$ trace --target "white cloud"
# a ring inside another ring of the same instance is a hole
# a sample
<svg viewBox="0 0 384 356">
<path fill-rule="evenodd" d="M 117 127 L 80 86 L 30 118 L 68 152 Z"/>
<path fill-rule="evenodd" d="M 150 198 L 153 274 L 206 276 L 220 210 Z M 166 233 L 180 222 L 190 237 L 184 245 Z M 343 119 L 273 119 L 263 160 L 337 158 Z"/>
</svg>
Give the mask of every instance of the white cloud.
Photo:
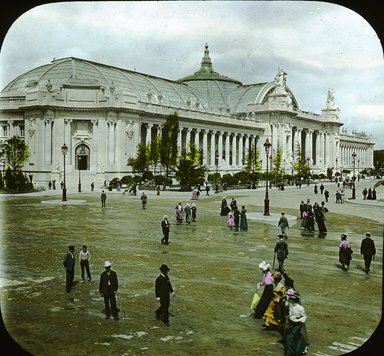
<svg viewBox="0 0 384 356">
<path fill-rule="evenodd" d="M 118 1 L 114 2 L 73 2 L 53 3 L 35 7 L 17 19 L 7 34 L 0 52 L 0 88 L 22 73 L 60 57 L 74 56 L 129 69 L 135 68 L 139 71 L 171 79 L 177 79 L 193 73 L 199 69 L 205 43 L 208 42 L 214 69 L 220 73 L 239 80 L 246 84 L 273 80 L 278 67 L 282 66 L 288 73 L 288 85 L 293 91 L 302 109 L 319 113 L 325 102 L 328 88 L 334 88 L 336 101 L 341 110 L 341 119 L 349 130 L 365 126 L 370 128 L 376 139 L 378 147 L 384 145 L 384 136 L 380 130 L 383 125 L 382 109 L 384 93 L 384 79 L 383 52 L 378 37 L 369 24 L 359 15 L 345 7 L 324 2 L 308 1 L 198 1 L 152 2 Z"/>
</svg>

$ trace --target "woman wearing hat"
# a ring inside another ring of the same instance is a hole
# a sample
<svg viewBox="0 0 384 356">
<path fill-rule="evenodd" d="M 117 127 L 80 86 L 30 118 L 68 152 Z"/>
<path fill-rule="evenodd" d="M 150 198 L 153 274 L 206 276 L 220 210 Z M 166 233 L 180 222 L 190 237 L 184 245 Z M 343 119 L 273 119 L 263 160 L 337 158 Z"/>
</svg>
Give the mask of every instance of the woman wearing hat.
<svg viewBox="0 0 384 356">
<path fill-rule="evenodd" d="M 294 356 L 307 354 L 309 342 L 305 323 L 307 319 L 304 307 L 301 304 L 300 296 L 298 292 L 292 289 L 290 289 L 286 292 L 286 296 L 288 304 L 289 313 L 288 318 L 288 327 L 286 337 L 286 349 L 285 356 Z"/>
<path fill-rule="evenodd" d="M 263 317 L 264 321 L 264 325 L 266 329 L 276 330 L 283 331 L 285 322 L 285 298 L 286 288 L 284 283 L 282 280 L 282 275 L 278 272 L 274 272 L 272 276 L 275 286 L 273 292 L 273 298 L 270 303 Z"/>
<path fill-rule="evenodd" d="M 272 275 L 270 269 L 270 265 L 263 261 L 259 265 L 259 270 L 260 268 L 263 272 L 262 282 L 258 283 L 257 288 L 264 286 L 264 289 L 259 301 L 255 308 L 254 319 L 262 319 L 273 297 L 273 288 L 274 288 Z"/>
<path fill-rule="evenodd" d="M 100 294 L 104 297 L 106 319 L 110 319 L 111 313 L 115 320 L 119 320 L 118 311 L 115 294 L 116 295 L 118 288 L 118 280 L 116 272 L 111 270 L 112 263 L 109 261 L 105 261 L 104 265 L 105 271 L 101 273 L 100 278 L 99 286 L 99 290 Z"/>
<path fill-rule="evenodd" d="M 155 312 L 157 319 L 163 321 L 165 325 L 169 326 L 169 317 L 170 295 L 174 295 L 174 291 L 171 283 L 168 276 L 169 268 L 166 264 L 162 264 L 159 269 L 160 269 L 160 275 L 156 278 L 155 283 L 155 293 L 156 299 L 160 302 L 160 306 Z"/>
<path fill-rule="evenodd" d="M 342 265 L 342 269 L 346 270 L 349 268 L 351 259 L 352 259 L 352 254 L 353 252 L 350 244 L 347 240 L 347 236 L 346 234 L 342 234 L 341 236 L 341 240 L 339 244 L 339 261 Z"/>
</svg>

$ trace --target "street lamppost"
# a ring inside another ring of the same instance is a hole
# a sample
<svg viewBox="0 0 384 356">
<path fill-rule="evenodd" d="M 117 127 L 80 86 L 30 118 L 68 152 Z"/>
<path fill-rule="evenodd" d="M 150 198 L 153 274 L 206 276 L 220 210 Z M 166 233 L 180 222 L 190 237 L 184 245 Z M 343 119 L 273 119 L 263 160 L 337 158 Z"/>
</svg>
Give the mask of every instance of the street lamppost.
<svg viewBox="0 0 384 356">
<path fill-rule="evenodd" d="M 82 158 L 79 154 L 78 159 L 78 165 L 79 177 L 78 188 L 78 192 L 81 192 L 81 158 Z"/>
<path fill-rule="evenodd" d="M 355 160 L 357 155 L 354 151 L 352 154 L 353 162 L 353 173 L 352 182 L 353 180 L 352 189 L 352 195 L 351 199 L 356 199 L 356 195 L 355 182 L 356 177 L 355 176 L 355 165 L 356 161 Z"/>
<path fill-rule="evenodd" d="M 264 144 L 267 160 L 266 161 L 266 189 L 264 203 L 264 214 L 265 216 L 269 216 L 270 215 L 269 210 L 269 204 L 268 185 L 269 185 L 268 178 L 268 169 L 269 153 L 271 145 L 271 144 L 268 138 L 267 138 Z"/>
<path fill-rule="evenodd" d="M 359 174 L 360 166 L 360 160 L 356 161 L 358 162 L 357 169 L 357 178 L 359 182 L 360 180 L 360 172 Z"/>
<path fill-rule="evenodd" d="M 64 175 L 63 185 L 62 194 L 62 201 L 66 201 L 67 200 L 66 195 L 66 179 L 65 162 L 65 158 L 68 151 L 68 148 L 65 143 L 64 143 L 61 149 L 63 156 Z"/>
</svg>

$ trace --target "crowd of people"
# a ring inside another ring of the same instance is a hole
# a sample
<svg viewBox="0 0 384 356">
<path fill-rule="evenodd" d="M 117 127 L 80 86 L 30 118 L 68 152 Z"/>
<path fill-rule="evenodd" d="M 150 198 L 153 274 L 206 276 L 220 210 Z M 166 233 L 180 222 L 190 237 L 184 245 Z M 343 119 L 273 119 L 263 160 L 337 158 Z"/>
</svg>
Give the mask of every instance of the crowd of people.
<svg viewBox="0 0 384 356">
<path fill-rule="evenodd" d="M 258 266 L 263 275 L 256 287 L 257 302 L 253 303 L 252 314 L 254 318 L 263 320 L 263 330 L 271 330 L 278 331 L 281 336 L 280 342 L 284 344 L 286 356 L 294 356 L 308 354 L 309 340 L 306 325 L 307 315 L 304 307 L 301 302 L 301 296 L 299 292 L 294 286 L 294 282 L 287 273 L 284 267 L 284 261 L 289 257 L 287 238 L 287 231 L 290 227 L 286 214 L 282 211 L 277 226 L 281 230 L 274 248 L 274 259 L 272 267 L 263 260 Z M 302 200 L 299 208 L 302 229 L 307 232 L 314 232 L 316 223 L 319 233 L 328 233 L 325 223 L 326 215 L 329 211 L 325 204 L 328 200 L 329 193 L 322 183 L 319 188 L 315 184 L 314 193 L 324 195 L 326 201 L 321 201 L 320 205 L 316 202 L 312 205 L 310 199 Z M 119 319 L 115 296 L 118 289 L 117 273 L 111 270 L 112 263 L 106 260 L 104 264 L 105 271 L 100 275 L 99 290 L 104 299 L 106 319 L 110 318 Z M 160 274 L 155 283 L 155 295 L 160 304 L 154 313 L 157 319 L 163 321 L 165 325 L 169 325 L 169 314 L 170 296 L 174 294 L 173 288 L 168 276 L 169 267 L 163 264 L 160 268 Z M 232 196 L 230 203 L 223 196 L 220 206 L 220 216 L 226 217 L 226 225 L 231 229 L 248 231 L 247 212 L 244 204 L 239 210 L 237 200 Z M 175 207 L 175 219 L 177 224 L 196 222 L 197 217 L 197 209 L 196 204 L 178 202 Z M 360 252 L 364 259 L 365 273 L 369 273 L 371 264 L 376 254 L 375 244 L 368 231 L 360 244 Z M 346 234 L 344 232 L 338 245 L 341 268 L 346 271 L 350 268 L 352 257 L 354 252 Z M 70 292 L 73 283 L 75 266 L 74 246 L 69 246 L 63 263 L 66 270 L 66 291 Z M 89 265 L 90 253 L 84 244 L 79 256 L 81 269 L 81 279 L 85 282 L 85 271 L 88 279 L 91 283 L 91 274 Z M 168 245 L 171 226 L 168 216 L 164 215 L 161 223 L 162 235 L 161 244 Z M 374 190 L 364 189 L 363 194 L 364 199 L 373 199 Z M 199 200 L 200 190 L 196 188 L 192 192 L 191 201 Z M 143 191 L 141 198 L 142 208 L 146 208 L 148 198 Z M 336 203 L 343 203 L 341 190 L 336 190 Z M 102 208 L 106 206 L 106 196 L 103 189 L 101 196 Z M 275 270 L 275 257 L 277 261 L 277 266 Z M 209 188 L 206 195 L 209 196 Z"/>
</svg>

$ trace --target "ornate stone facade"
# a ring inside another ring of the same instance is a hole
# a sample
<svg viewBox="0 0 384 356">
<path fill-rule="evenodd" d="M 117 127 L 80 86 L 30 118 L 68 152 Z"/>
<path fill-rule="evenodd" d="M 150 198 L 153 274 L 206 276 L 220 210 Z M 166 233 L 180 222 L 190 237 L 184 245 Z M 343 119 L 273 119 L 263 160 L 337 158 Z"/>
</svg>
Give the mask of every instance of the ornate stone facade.
<svg viewBox="0 0 384 356">
<path fill-rule="evenodd" d="M 0 139 L 3 140 L 16 134 L 24 138 L 30 149 L 30 157 L 24 169 L 34 176 L 34 181 L 42 185 L 53 179 L 59 182 L 63 179 L 64 158 L 60 149 L 65 142 L 68 147 L 68 153 L 65 158 L 67 188 L 76 186 L 80 167 L 83 180 L 101 185 L 104 181 L 131 174 L 131 167 L 127 165 L 128 158 L 134 157 L 138 143 L 147 143 L 160 134 L 162 126 L 169 114 L 177 112 L 180 122 L 178 142 L 180 149 L 192 142 L 203 150 L 203 162 L 209 170 L 224 173 L 233 173 L 243 169 L 246 154 L 253 146 L 258 149 L 262 170 L 266 169 L 266 159 L 263 145 L 267 137 L 272 144 L 272 155 L 281 147 L 283 154 L 283 168 L 287 174 L 294 173 L 293 165 L 297 159 L 299 146 L 302 157 L 308 160 L 312 173 L 325 173 L 327 169 L 353 168 L 352 153 L 357 153 L 355 164 L 357 169 L 373 167 L 373 138 L 364 133 L 348 132 L 341 127 L 338 108 L 335 102 L 333 91 L 329 90 L 325 105 L 320 115 L 300 109 L 296 99 L 287 85 L 287 74 L 279 67 L 275 78 L 269 82 L 244 85 L 239 81 L 222 75 L 214 71 L 206 44 L 200 69 L 190 76 L 174 81 L 76 58 L 63 58 L 33 69 L 15 79 L 5 87 L 0 96 Z"/>
</svg>

